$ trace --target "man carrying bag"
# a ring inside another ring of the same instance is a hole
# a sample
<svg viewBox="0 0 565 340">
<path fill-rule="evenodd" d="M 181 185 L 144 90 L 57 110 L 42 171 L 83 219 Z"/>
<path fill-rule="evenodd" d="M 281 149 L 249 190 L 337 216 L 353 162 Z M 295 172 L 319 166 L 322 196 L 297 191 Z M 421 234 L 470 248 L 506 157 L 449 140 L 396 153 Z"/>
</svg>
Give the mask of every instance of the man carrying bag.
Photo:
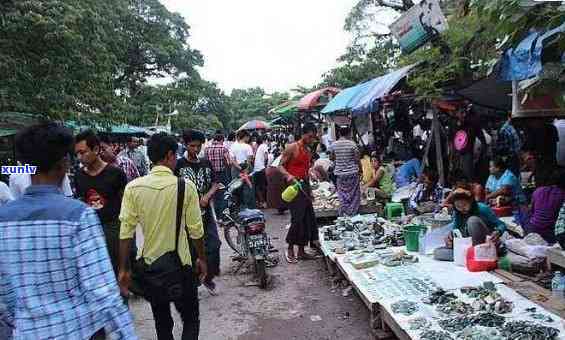
<svg viewBox="0 0 565 340">
<path fill-rule="evenodd" d="M 173 340 L 173 322 L 169 304 L 173 302 L 184 323 L 182 340 L 198 339 L 199 331 L 199 307 L 196 277 L 192 264 L 189 247 L 188 236 L 192 239 L 198 258 L 195 262 L 201 279 L 207 274 L 206 258 L 203 241 L 204 231 L 200 212 L 198 195 L 194 184 L 180 180 L 173 174 L 176 164 L 176 155 L 177 143 L 172 136 L 163 133 L 152 136 L 148 144 L 148 153 L 151 160 L 155 165 L 148 176 L 141 177 L 129 183 L 126 187 L 122 203 L 121 212 L 119 283 L 122 294 L 127 296 L 132 278 L 132 273 L 128 267 L 130 250 L 136 225 L 141 225 L 145 240 L 140 252 L 141 256 L 135 263 L 133 270 L 136 286 L 142 289 L 142 295 L 150 302 L 155 322 L 158 340 Z"/>
</svg>

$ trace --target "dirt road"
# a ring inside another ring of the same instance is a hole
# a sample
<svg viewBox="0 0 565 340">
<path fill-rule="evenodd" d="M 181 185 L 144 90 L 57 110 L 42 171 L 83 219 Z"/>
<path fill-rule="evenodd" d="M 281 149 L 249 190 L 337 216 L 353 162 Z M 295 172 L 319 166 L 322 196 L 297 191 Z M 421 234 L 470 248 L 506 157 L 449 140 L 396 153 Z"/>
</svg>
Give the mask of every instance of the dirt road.
<svg viewBox="0 0 565 340">
<path fill-rule="evenodd" d="M 230 258 L 232 253 L 226 243 L 222 244 L 222 276 L 217 279 L 220 296 L 211 296 L 204 288 L 200 288 L 201 330 L 200 339 L 213 340 L 276 340 L 280 339 L 321 340 L 337 339 L 344 340 L 369 339 L 368 311 L 360 300 L 352 293 L 347 297 L 342 297 L 342 288 L 336 288 L 324 267 L 322 260 L 303 262 L 296 265 L 288 265 L 284 259 L 286 227 L 290 215 L 276 216 L 267 210 L 268 231 L 275 247 L 279 250 L 280 264 L 269 271 L 273 276 L 273 288 L 264 292 L 258 288 L 245 286 L 251 277 L 244 274 L 232 274 L 233 264 Z M 142 300 L 134 300 L 131 307 L 135 318 L 137 332 L 141 339 L 156 339 L 152 315 L 149 305 Z M 175 337 L 180 340 L 181 326 L 178 321 L 175 326 Z M 175 320 L 180 320 L 175 311 Z"/>
</svg>

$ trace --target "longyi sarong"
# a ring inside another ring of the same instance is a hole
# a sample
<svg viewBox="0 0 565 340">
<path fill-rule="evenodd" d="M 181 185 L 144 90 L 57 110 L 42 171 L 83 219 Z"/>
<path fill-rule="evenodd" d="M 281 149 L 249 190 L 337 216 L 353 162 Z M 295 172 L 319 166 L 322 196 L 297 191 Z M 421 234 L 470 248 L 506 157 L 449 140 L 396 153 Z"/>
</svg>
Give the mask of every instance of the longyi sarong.
<svg viewBox="0 0 565 340">
<path fill-rule="evenodd" d="M 303 185 L 303 189 L 299 192 L 297 196 L 292 202 L 288 203 L 291 215 L 291 225 L 286 237 L 286 241 L 289 245 L 306 246 L 310 244 L 311 247 L 315 241 L 318 241 L 318 230 L 311 197 L 311 190 L 309 180 L 306 180 Z"/>
<path fill-rule="evenodd" d="M 340 206 L 338 210 L 338 216 L 353 216 L 357 214 L 359 209 L 360 203 L 361 194 L 360 189 L 360 179 L 359 174 L 355 173 L 350 175 L 341 175 L 337 176 L 337 192 L 340 203 Z"/>
</svg>

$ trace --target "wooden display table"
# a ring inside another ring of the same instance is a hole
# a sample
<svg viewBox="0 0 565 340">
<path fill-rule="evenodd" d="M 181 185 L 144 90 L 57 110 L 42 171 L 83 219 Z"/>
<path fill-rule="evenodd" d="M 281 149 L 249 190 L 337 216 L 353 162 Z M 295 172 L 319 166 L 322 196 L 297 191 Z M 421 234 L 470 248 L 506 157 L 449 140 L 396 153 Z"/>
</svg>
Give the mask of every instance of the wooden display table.
<svg viewBox="0 0 565 340">
<path fill-rule="evenodd" d="M 360 215 L 373 214 L 377 214 L 382 215 L 383 211 L 383 205 L 380 203 L 373 203 L 375 204 L 360 206 L 359 213 Z M 317 219 L 332 218 L 338 218 L 338 213 L 336 208 L 331 210 L 315 210 L 315 215 Z"/>
</svg>

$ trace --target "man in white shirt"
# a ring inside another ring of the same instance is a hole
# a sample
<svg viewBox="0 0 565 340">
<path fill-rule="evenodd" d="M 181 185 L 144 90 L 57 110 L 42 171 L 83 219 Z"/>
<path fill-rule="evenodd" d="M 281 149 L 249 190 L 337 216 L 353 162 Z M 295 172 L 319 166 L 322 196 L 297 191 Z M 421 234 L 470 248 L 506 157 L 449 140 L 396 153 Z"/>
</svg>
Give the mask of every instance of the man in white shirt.
<svg viewBox="0 0 565 340">
<path fill-rule="evenodd" d="M 31 174 L 11 174 L 9 180 L 9 187 L 14 198 L 15 199 L 19 199 L 24 195 L 25 191 L 31 184 Z M 67 197 L 73 197 L 73 192 L 71 188 L 70 181 L 66 174 L 60 187 L 60 191 Z"/>
<path fill-rule="evenodd" d="M 267 165 L 269 156 L 268 145 L 268 140 L 265 140 L 266 137 L 258 136 L 256 142 L 258 146 L 255 157 L 254 166 L 254 176 L 253 176 L 256 195 L 259 208 L 266 208 L 266 191 L 267 187 L 266 172 L 265 170 Z"/>
<path fill-rule="evenodd" d="M 248 144 L 250 136 L 248 131 L 244 130 L 238 132 L 238 141 L 231 146 L 230 151 L 234 158 L 234 161 L 232 165 L 232 178 L 238 178 L 243 169 L 247 164 L 247 174 L 253 171 L 253 148 Z M 243 200 L 242 208 L 255 209 L 256 205 L 255 198 L 255 194 L 252 187 L 251 189 L 248 185 L 244 185 L 242 191 Z"/>
<path fill-rule="evenodd" d="M 8 186 L 4 182 L 0 181 L 0 207 L 10 201 L 14 200 L 14 198 Z"/>
<path fill-rule="evenodd" d="M 324 127 L 323 130 L 324 133 L 321 138 L 321 142 L 325 145 L 328 150 L 332 144 L 334 141 L 327 127 Z"/>
<path fill-rule="evenodd" d="M 231 145 L 230 151 L 233 156 L 235 160 L 233 165 L 238 175 L 241 170 L 244 163 L 252 164 L 253 155 L 253 151 L 252 146 L 248 144 L 250 136 L 248 131 L 243 130 L 238 132 L 238 140 Z"/>
</svg>

